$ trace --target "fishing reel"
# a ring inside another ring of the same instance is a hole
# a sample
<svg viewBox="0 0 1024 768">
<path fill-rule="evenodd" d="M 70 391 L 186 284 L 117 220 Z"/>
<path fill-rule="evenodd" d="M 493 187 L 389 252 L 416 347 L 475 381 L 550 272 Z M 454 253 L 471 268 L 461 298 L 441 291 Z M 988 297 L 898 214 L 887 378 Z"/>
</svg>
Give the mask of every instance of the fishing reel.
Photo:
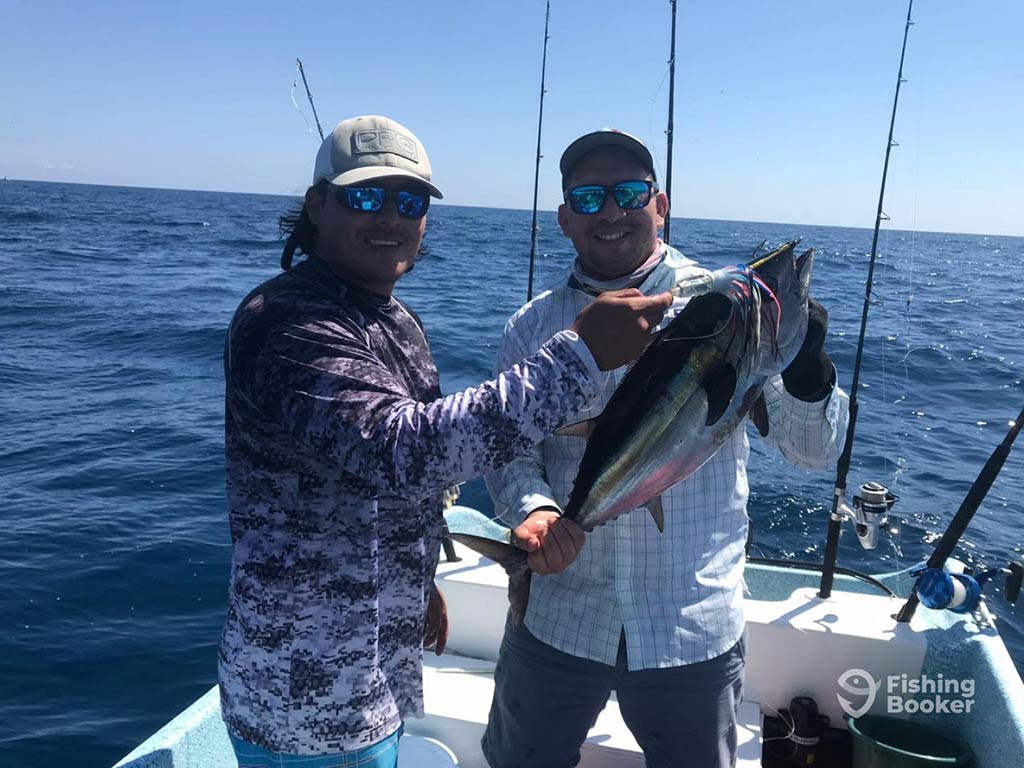
<svg viewBox="0 0 1024 768">
<path fill-rule="evenodd" d="M 930 568 L 924 565 L 909 572 L 918 579 L 915 588 L 919 601 L 927 607 L 938 610 L 944 609 L 961 614 L 970 613 L 977 609 L 982 599 L 982 592 L 985 584 L 999 576 L 1006 576 L 1005 597 L 1013 605 L 1019 597 L 1024 579 L 1024 564 L 1017 562 L 1011 562 L 1008 567 L 991 569 L 974 574 L 966 570 L 962 573 L 953 573 L 940 568 Z"/>
<path fill-rule="evenodd" d="M 873 481 L 861 485 L 860 494 L 853 497 L 853 508 L 843 502 L 840 507 L 840 513 L 847 519 L 852 520 L 860 543 L 863 548 L 869 550 L 875 549 L 878 545 L 880 531 L 889 529 L 888 513 L 899 498 L 882 485 Z"/>
</svg>

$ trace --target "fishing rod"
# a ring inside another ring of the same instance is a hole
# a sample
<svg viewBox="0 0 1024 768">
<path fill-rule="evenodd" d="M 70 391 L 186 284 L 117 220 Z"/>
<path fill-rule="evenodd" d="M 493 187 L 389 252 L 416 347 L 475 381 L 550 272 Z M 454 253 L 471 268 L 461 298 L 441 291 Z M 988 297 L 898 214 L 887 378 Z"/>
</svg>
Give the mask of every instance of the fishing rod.
<svg viewBox="0 0 1024 768">
<path fill-rule="evenodd" d="M 319 121 L 313 100 L 304 71 L 303 65 L 300 59 L 296 59 L 298 67 L 305 89 L 308 100 L 311 107 L 321 141 L 324 139 L 324 134 Z"/>
<path fill-rule="evenodd" d="M 663 229 L 663 241 L 668 245 L 670 241 L 672 185 L 673 149 L 674 123 L 674 91 L 676 48 L 676 20 L 677 0 L 670 0 L 671 10 L 671 30 L 669 85 L 668 119 L 666 132 L 667 140 L 667 160 L 665 184 L 665 191 L 669 201 L 670 208 L 666 216 Z"/>
<path fill-rule="evenodd" d="M 1024 408 L 1014 421 L 1010 421 L 1008 432 L 999 446 L 994 450 L 969 490 L 960 507 L 922 571 L 923 576 L 932 584 L 948 583 L 950 594 L 954 590 L 950 576 L 940 573 L 991 487 L 1006 461 L 1013 443 L 1024 424 Z M 895 617 L 897 621 L 905 623 L 911 620 L 920 601 L 919 593 L 922 587 L 920 579 L 916 587 L 899 613 Z M 980 577 L 974 582 L 977 587 L 976 599 L 980 599 Z M 1013 602 L 1016 598 L 1008 588 L 1007 595 Z M 1018 576 L 1017 593 L 1021 589 Z M 969 581 L 964 584 L 970 590 Z"/>
<path fill-rule="evenodd" d="M 542 157 L 541 150 L 541 142 L 543 119 L 543 110 L 545 89 L 546 57 L 549 33 L 550 0 L 547 1 L 546 6 L 542 63 L 542 72 L 540 90 L 540 100 L 538 124 L 535 172 L 531 232 L 531 247 L 529 268 L 527 301 L 532 300 L 533 286 L 533 278 L 538 234 L 537 217 L 540 161 Z"/>
<path fill-rule="evenodd" d="M 906 82 L 903 76 L 903 68 L 910 26 L 914 23 L 911 19 L 913 0 L 909 0 L 907 14 L 884 161 L 870 257 L 852 385 L 849 396 L 849 421 L 843 451 L 838 461 L 832 508 L 829 522 L 819 597 L 828 598 L 831 594 L 836 565 L 841 524 L 844 518 L 853 516 L 853 512 L 846 503 L 846 486 L 853 446 L 859 405 L 858 400 L 859 380 L 866 334 L 866 327 L 873 286 L 873 277 L 877 256 L 877 247 L 881 220 L 889 218 L 883 211 L 884 196 L 891 149 L 898 145 L 893 139 L 893 135 L 901 84 Z M 883 495 L 876 500 L 878 509 L 886 509 L 887 496 Z M 877 484 L 868 484 L 883 491 Z"/>
</svg>

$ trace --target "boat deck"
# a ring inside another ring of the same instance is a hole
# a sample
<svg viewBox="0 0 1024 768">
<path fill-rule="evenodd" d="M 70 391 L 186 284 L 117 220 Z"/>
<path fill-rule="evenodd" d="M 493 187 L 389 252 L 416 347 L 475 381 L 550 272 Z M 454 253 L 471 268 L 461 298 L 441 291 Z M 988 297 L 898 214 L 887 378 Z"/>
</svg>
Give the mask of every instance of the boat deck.
<svg viewBox="0 0 1024 768">
<path fill-rule="evenodd" d="M 485 726 L 493 692 L 493 662 L 446 655 L 426 660 L 424 672 L 426 719 L 408 722 L 408 732 L 437 739 L 448 745 L 460 758 L 461 768 L 487 768 L 481 756 L 476 758 Z M 614 768 L 641 767 L 645 764 L 642 751 L 623 721 L 614 693 L 590 731 L 582 749 L 581 768 Z M 762 715 L 757 703 L 746 701 L 740 707 L 738 727 L 738 768 L 755 768 L 761 764 Z"/>
<path fill-rule="evenodd" d="M 974 751 L 978 766 L 1024 765 L 1024 686 L 985 610 L 975 618 L 921 609 L 908 626 L 892 619 L 903 601 L 883 593 L 878 587 L 849 576 L 837 576 L 832 597 L 824 601 L 816 596 L 819 573 L 752 564 L 747 567 L 747 664 L 739 733 L 740 767 L 760 766 L 765 715 L 789 706 L 791 697 L 810 695 L 835 727 L 846 727 L 837 696 L 837 679 L 850 669 L 865 670 L 878 681 L 892 675 L 970 678 L 976 682 L 975 712 L 985 714 L 913 716 L 913 720 L 934 724 L 960 735 Z M 460 561 L 440 563 L 437 578 L 447 599 L 451 628 L 446 655 L 427 655 L 424 663 L 425 719 L 408 721 L 400 753 L 419 768 L 444 767 L 485 768 L 479 746 L 493 693 L 493 669 L 505 622 L 507 580 L 500 568 L 457 544 Z M 237 768 L 220 714 L 216 687 L 117 764 L 117 768 Z M 587 768 L 617 768 L 644 765 L 640 749 L 625 726 L 613 697 L 587 737 L 581 764 Z M 886 697 L 880 695 L 871 712 L 878 712 Z M 450 752 L 430 740 L 442 742 Z"/>
</svg>

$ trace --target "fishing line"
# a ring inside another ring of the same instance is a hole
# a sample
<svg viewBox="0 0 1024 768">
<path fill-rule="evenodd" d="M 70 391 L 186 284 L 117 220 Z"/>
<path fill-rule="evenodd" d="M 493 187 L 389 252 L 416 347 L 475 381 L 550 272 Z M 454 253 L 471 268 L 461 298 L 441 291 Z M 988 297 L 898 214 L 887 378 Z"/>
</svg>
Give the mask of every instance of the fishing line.
<svg viewBox="0 0 1024 768">
<path fill-rule="evenodd" d="M 655 146 L 655 133 L 653 129 L 653 113 L 655 106 L 656 100 L 664 84 L 668 77 L 670 67 L 666 66 L 661 80 L 650 100 L 650 104 L 648 126 L 648 140 L 652 147 Z M 663 172 L 659 162 L 660 151 L 652 153 L 655 166 L 656 176 L 664 180 Z"/>
<path fill-rule="evenodd" d="M 291 86 L 290 97 L 293 105 L 302 118 L 306 126 L 309 133 L 313 134 L 314 131 L 307 118 L 294 97 L 294 93 L 297 87 L 299 77 L 297 73 Z"/>
<path fill-rule="evenodd" d="M 891 149 L 897 145 L 893 140 L 901 84 L 905 82 L 903 75 L 907 42 L 912 21 L 913 0 L 909 0 L 890 120 L 872 240 L 872 246 L 867 275 L 852 383 L 849 392 L 849 415 L 843 449 L 837 463 L 831 512 L 829 518 L 825 551 L 818 597 L 826 599 L 831 596 L 837 566 L 839 542 L 842 523 L 850 508 L 846 504 L 847 483 L 856 431 L 859 408 L 859 383 L 865 343 L 868 314 L 871 303 L 879 230 L 884 215 L 883 208 Z"/>
<path fill-rule="evenodd" d="M 750 267 L 745 267 L 731 279 L 728 293 L 724 294 L 730 304 L 730 313 L 716 329 L 705 335 L 676 336 L 661 342 L 707 340 L 715 337 L 731 328 L 731 335 L 725 349 L 726 356 L 731 352 L 738 340 L 740 346 L 737 357 L 740 361 L 746 360 L 744 375 L 748 375 L 758 361 L 761 338 L 762 294 L 767 292 L 776 313 L 765 313 L 771 342 L 771 354 L 775 360 L 779 356 L 778 334 L 781 323 L 781 305 L 774 291 Z M 741 324 L 745 333 L 738 333 Z M 753 353 L 747 355 L 751 348 Z"/>
<path fill-rule="evenodd" d="M 906 397 L 908 376 L 904 366 L 904 381 L 897 398 L 889 401 L 890 375 L 888 361 L 888 347 L 897 343 L 901 335 L 894 327 L 890 329 L 889 322 L 898 320 L 889 310 L 894 302 L 876 295 L 875 301 L 881 322 L 882 331 L 879 338 L 880 346 L 880 408 L 884 423 L 897 425 L 897 429 L 887 430 L 881 446 L 883 469 L 889 489 L 896 489 L 906 465 L 903 456 L 905 452 L 902 426 L 904 418 L 898 406 Z M 889 535 L 885 537 L 891 555 L 898 567 L 902 564 L 902 519 L 896 516 L 890 516 Z M 879 264 L 891 264 L 894 271 L 896 259 L 889 260 L 892 253 L 891 239 L 892 233 L 892 218 L 886 215 L 883 244 L 879 254 Z M 900 179 L 895 173 L 890 183 L 891 197 L 896 198 Z M 898 170 L 898 159 L 891 165 Z M 887 559 L 888 555 L 882 555 L 882 560 Z"/>
<path fill-rule="evenodd" d="M 914 346 L 913 333 L 914 329 L 913 302 L 915 290 L 916 256 L 916 238 L 918 226 L 919 174 L 921 139 L 921 117 L 918 111 L 915 123 L 915 147 L 912 177 L 913 183 L 912 225 L 910 231 L 909 251 L 905 258 L 901 258 L 898 263 L 905 266 L 905 297 L 900 297 L 898 288 L 893 290 L 893 300 L 900 300 L 900 307 L 894 303 L 890 314 L 893 325 L 893 334 L 889 340 L 902 343 L 903 353 L 895 362 L 895 366 L 902 368 L 902 375 L 897 382 L 897 373 L 888 374 L 884 353 L 882 375 L 883 399 L 889 412 L 888 422 L 900 427 L 891 435 L 895 454 L 891 467 L 887 453 L 885 465 L 889 488 L 895 488 L 900 484 L 903 474 L 908 470 L 907 455 L 907 441 L 912 431 L 907 410 L 912 401 L 910 395 L 911 381 L 909 363 L 909 356 L 918 349 Z M 894 399 L 890 401 L 885 387 L 895 385 L 898 389 L 893 394 Z M 912 109 L 916 93 L 911 89 L 909 100 Z M 887 228 L 885 251 L 889 253 L 889 232 Z M 901 180 L 897 175 L 892 186 L 897 187 Z M 910 411 L 916 415 L 921 412 L 914 408 Z"/>
<path fill-rule="evenodd" d="M 766 704 L 762 704 L 762 707 L 771 711 L 784 723 L 790 728 L 789 733 L 783 736 L 762 738 L 762 742 L 767 742 L 784 740 L 788 742 L 795 733 L 795 725 L 790 718 L 785 717 L 778 709 Z"/>
<path fill-rule="evenodd" d="M 908 471 L 908 442 L 914 429 L 909 413 L 914 415 L 914 422 L 924 413 L 912 405 L 909 357 L 917 349 L 914 345 L 913 301 L 915 293 L 916 259 L 916 239 L 918 227 L 918 207 L 920 183 L 921 116 L 918 110 L 914 124 L 915 132 L 914 162 L 912 168 L 913 187 L 912 224 L 909 234 L 909 253 L 895 262 L 904 267 L 905 297 L 901 297 L 899 289 L 894 287 L 889 317 L 893 324 L 892 334 L 883 335 L 882 380 L 882 395 L 888 414 L 887 422 L 895 426 L 888 436 L 893 455 L 891 461 L 888 451 L 885 455 L 885 470 L 888 488 L 896 490 L 900 487 L 903 475 Z M 905 521 L 904 516 L 891 516 L 888 539 L 896 564 L 902 564 L 905 556 L 902 546 L 902 532 Z M 887 369 L 886 340 L 902 345 L 902 354 L 895 362 L 892 373 Z M 890 230 L 886 229 L 885 255 L 890 255 L 889 246 Z M 916 94 L 912 88 L 909 103 L 912 112 Z M 896 387 L 891 403 L 886 389 Z M 896 176 L 892 187 L 897 187 L 902 179 Z M 902 367 L 902 376 L 896 372 Z M 906 568 L 893 573 L 903 573 Z"/>
<path fill-rule="evenodd" d="M 880 384 L 882 410 L 891 411 L 887 394 L 886 341 L 888 334 L 886 330 L 886 306 L 884 300 L 878 300 L 879 308 L 878 312 L 882 315 L 881 320 L 882 331 L 880 338 L 881 380 Z M 891 230 L 886 226 L 881 256 L 879 260 L 882 264 L 887 263 Z M 889 453 L 883 445 L 883 471 L 885 475 L 889 476 Z M 891 439 L 891 434 L 886 436 Z M 891 188 L 897 185 L 891 184 Z"/>
<path fill-rule="evenodd" d="M 717 329 L 705 335 L 680 336 L 676 336 L 670 339 L 666 339 L 658 343 L 666 343 L 680 341 L 704 340 L 716 337 L 730 325 L 736 310 L 732 309 L 730 314 Z"/>
<path fill-rule="evenodd" d="M 920 181 L 920 160 L 922 143 L 922 111 L 917 108 L 914 123 L 915 140 L 913 170 L 913 198 L 909 253 L 907 258 L 906 295 L 903 306 L 903 327 L 905 335 L 905 353 L 898 363 L 904 368 L 904 391 L 899 401 L 907 404 L 903 409 L 902 423 L 905 427 L 903 434 L 908 439 L 913 431 L 912 425 L 919 417 L 911 419 L 908 410 L 914 414 L 920 413 L 917 408 L 908 408 L 912 404 L 910 386 L 911 382 L 909 358 L 914 352 L 924 349 L 932 349 L 931 345 L 919 346 L 915 344 L 915 326 L 914 303 L 916 296 L 916 261 Z M 928 90 L 927 78 L 923 77 L 920 81 L 915 79 L 916 88 L 911 91 L 911 105 L 926 102 Z M 894 482 L 898 481 L 900 477 L 908 468 L 905 455 L 899 455 L 899 463 L 894 476 Z M 917 427 L 918 431 L 928 431 L 923 427 Z"/>
<path fill-rule="evenodd" d="M 908 442 L 912 431 L 912 422 L 909 416 L 911 382 L 909 360 L 910 355 L 915 350 L 914 333 L 913 301 L 915 292 L 916 256 L 916 239 L 918 227 L 918 206 L 920 182 L 921 114 L 917 109 L 915 124 L 915 145 L 914 150 L 912 224 L 908 257 L 902 262 L 906 264 L 906 295 L 902 309 L 902 329 L 904 353 L 897 363 L 903 370 L 900 394 L 891 404 L 897 409 L 897 416 L 892 423 L 897 424 L 900 430 L 897 437 L 895 466 L 889 479 L 889 488 L 898 488 L 907 469 Z M 902 535 L 905 519 L 901 516 L 890 516 L 890 540 L 897 564 L 902 564 L 905 557 L 902 546 Z M 909 102 L 912 108 L 920 91 L 911 89 Z M 902 588 L 904 578 L 901 574 L 897 582 Z M 925 83 L 920 83 L 921 88 L 925 87 Z"/>
<path fill-rule="evenodd" d="M 908 266 L 907 281 L 907 294 L 904 305 L 905 354 L 899 362 L 904 368 L 904 391 L 896 403 L 909 402 L 909 385 L 910 381 L 909 356 L 915 349 L 913 335 L 913 302 L 915 294 L 916 254 L 916 238 L 918 226 L 919 175 L 921 140 L 921 114 L 918 110 L 916 124 L 916 143 L 914 157 L 914 190 L 910 250 L 907 262 Z M 907 468 L 905 457 L 901 454 L 898 458 L 898 465 L 893 478 L 893 484 L 897 483 Z M 907 419 L 905 407 L 902 423 L 907 424 Z M 909 426 L 904 431 L 905 435 L 910 436 Z M 921 89 L 926 87 L 926 83 L 921 83 Z"/>
<path fill-rule="evenodd" d="M 324 138 L 324 133 L 317 114 L 315 104 L 305 76 L 304 69 L 301 60 L 297 58 L 296 63 L 298 74 L 302 79 L 308 102 L 310 105 L 321 143 Z M 294 91 L 297 86 L 298 77 L 293 82 L 291 96 L 293 104 L 299 112 L 310 131 L 312 133 L 309 123 L 304 114 L 299 109 L 294 97 Z"/>
</svg>

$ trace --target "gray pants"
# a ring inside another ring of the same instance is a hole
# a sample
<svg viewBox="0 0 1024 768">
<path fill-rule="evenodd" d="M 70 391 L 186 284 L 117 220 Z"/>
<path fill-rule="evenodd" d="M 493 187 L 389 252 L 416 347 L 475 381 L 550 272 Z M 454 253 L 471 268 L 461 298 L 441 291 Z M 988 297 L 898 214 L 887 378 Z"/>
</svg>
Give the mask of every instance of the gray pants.
<svg viewBox="0 0 1024 768">
<path fill-rule="evenodd" d="M 580 760 L 580 747 L 614 689 L 623 719 L 644 752 L 648 768 L 728 768 L 736 764 L 736 714 L 742 692 L 745 651 L 743 639 L 720 657 L 690 665 L 662 669 L 627 671 L 624 638 L 614 667 L 563 653 L 539 641 L 522 625 L 505 633 L 495 672 L 495 692 L 481 748 L 491 768 L 573 768 Z"/>
</svg>

